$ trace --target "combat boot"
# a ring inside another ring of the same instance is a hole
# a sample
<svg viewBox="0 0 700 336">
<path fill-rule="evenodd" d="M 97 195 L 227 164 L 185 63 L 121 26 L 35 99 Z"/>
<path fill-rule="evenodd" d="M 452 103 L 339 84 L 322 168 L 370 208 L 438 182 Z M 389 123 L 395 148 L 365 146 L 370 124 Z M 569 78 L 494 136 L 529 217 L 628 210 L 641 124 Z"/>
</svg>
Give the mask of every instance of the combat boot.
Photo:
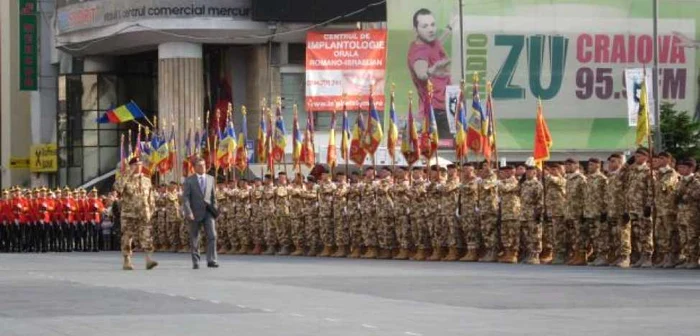
<svg viewBox="0 0 700 336">
<path fill-rule="evenodd" d="M 565 254 L 561 253 L 557 253 L 551 263 L 553 265 L 561 265 L 566 263 L 566 258 Z"/>
<path fill-rule="evenodd" d="M 495 249 L 490 249 L 492 250 L 487 251 L 487 253 L 479 259 L 479 262 L 495 262 L 498 260 L 497 257 L 497 253 Z"/>
<path fill-rule="evenodd" d="M 392 258 L 392 253 L 391 249 L 387 249 L 381 248 L 379 251 L 377 259 L 387 260 Z"/>
<path fill-rule="evenodd" d="M 505 251 L 504 253 L 498 260 L 499 263 L 503 263 L 516 264 L 518 260 L 517 252 L 509 251 Z"/>
<path fill-rule="evenodd" d="M 227 253 L 227 249 L 223 246 L 222 246 L 218 249 L 217 254 L 225 254 Z"/>
<path fill-rule="evenodd" d="M 360 246 L 354 246 L 353 245 L 352 250 L 351 254 L 347 257 L 354 259 L 361 258 L 362 255 Z"/>
<path fill-rule="evenodd" d="M 425 261 L 426 259 L 425 249 L 423 248 L 418 248 L 418 249 L 416 253 L 411 259 L 411 260 L 418 261 Z"/>
<path fill-rule="evenodd" d="M 630 257 L 628 256 L 620 256 L 616 262 L 615 261 L 615 266 L 621 268 L 629 268 L 630 266 Z"/>
<path fill-rule="evenodd" d="M 320 254 L 316 255 L 319 257 L 330 257 L 332 253 L 332 247 L 329 245 L 324 245 L 324 246 Z"/>
<path fill-rule="evenodd" d="M 173 253 L 177 253 L 179 249 L 177 245 L 172 245 L 168 252 Z"/>
<path fill-rule="evenodd" d="M 348 247 L 344 245 L 339 245 L 335 254 L 332 255 L 333 258 L 343 258 L 347 257 L 348 253 Z"/>
<path fill-rule="evenodd" d="M 672 254 L 668 253 L 664 256 L 664 259 L 660 266 L 658 267 L 662 268 L 667 269 L 675 267 L 675 262 L 673 257 Z"/>
<path fill-rule="evenodd" d="M 299 245 L 295 245 L 295 249 L 293 253 L 290 254 L 290 256 L 303 256 L 304 254 L 304 250 L 303 246 Z"/>
<path fill-rule="evenodd" d="M 456 261 L 459 259 L 459 255 L 458 251 L 456 247 L 450 247 L 447 254 L 443 259 L 442 257 L 442 261 Z"/>
<path fill-rule="evenodd" d="M 133 265 L 131 261 L 131 257 L 127 256 L 124 256 L 123 259 L 123 270 L 134 270 Z"/>
<path fill-rule="evenodd" d="M 378 255 L 378 251 L 376 247 L 368 247 L 366 253 L 360 258 L 365 259 L 376 259 Z"/>
<path fill-rule="evenodd" d="M 523 261 L 523 264 L 538 265 L 540 264 L 540 257 L 539 253 L 533 252 L 529 252 L 531 253 L 528 253 Z"/>
<path fill-rule="evenodd" d="M 152 259 L 150 255 L 147 255 L 146 258 L 146 269 L 149 270 L 150 270 L 158 266 L 158 262 Z"/>
<path fill-rule="evenodd" d="M 290 249 L 289 245 L 283 245 L 280 250 L 278 254 L 278 255 L 283 256 L 291 255 L 290 254 Z"/>
<path fill-rule="evenodd" d="M 250 254 L 255 255 L 260 255 L 262 252 L 262 248 L 261 244 L 255 244 L 253 249 L 250 253 Z"/>
<path fill-rule="evenodd" d="M 567 265 L 572 266 L 583 266 L 587 265 L 587 263 L 586 252 L 576 252 L 573 257 L 567 264 Z"/>
<path fill-rule="evenodd" d="M 265 255 L 275 255 L 276 252 L 275 249 L 274 245 L 269 245 L 266 250 L 261 254 Z"/>
<path fill-rule="evenodd" d="M 665 262 L 669 253 L 658 253 L 654 258 L 655 262 L 653 262 L 653 267 L 656 268 L 662 268 L 662 266 Z"/>
<path fill-rule="evenodd" d="M 442 258 L 441 252 L 441 248 L 436 246 L 434 247 L 433 247 L 431 256 L 426 260 L 430 261 L 440 261 Z"/>
<path fill-rule="evenodd" d="M 473 262 L 478 261 L 478 253 L 476 249 L 468 249 L 467 254 L 458 261 L 469 262 Z"/>
<path fill-rule="evenodd" d="M 607 254 L 599 254 L 597 258 L 591 263 L 589 263 L 589 266 L 593 266 L 597 267 L 608 266 L 608 261 L 606 255 Z"/>
<path fill-rule="evenodd" d="M 409 257 L 409 253 L 408 249 L 401 248 L 396 256 L 393 257 L 394 260 L 407 260 Z"/>
<path fill-rule="evenodd" d="M 650 253 L 644 253 L 640 258 L 639 267 L 642 268 L 651 268 L 653 267 L 652 256 Z"/>
<path fill-rule="evenodd" d="M 544 249 L 540 255 L 540 263 L 543 264 L 549 264 L 552 262 L 553 256 L 553 251 L 550 249 Z"/>
</svg>

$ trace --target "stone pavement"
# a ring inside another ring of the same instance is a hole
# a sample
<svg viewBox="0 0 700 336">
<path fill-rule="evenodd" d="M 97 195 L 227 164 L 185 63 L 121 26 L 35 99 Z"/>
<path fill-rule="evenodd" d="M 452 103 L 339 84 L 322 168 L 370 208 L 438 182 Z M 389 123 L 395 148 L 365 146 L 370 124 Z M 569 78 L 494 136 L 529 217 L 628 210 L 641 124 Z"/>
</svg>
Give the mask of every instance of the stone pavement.
<svg viewBox="0 0 700 336">
<path fill-rule="evenodd" d="M 228 335 L 401 335 L 405 336 L 434 335 L 700 335 L 700 271 L 634 270 L 489 264 L 443 263 L 251 256 L 220 256 L 221 269 L 192 270 L 188 254 L 155 254 L 161 265 L 153 271 L 145 271 L 142 256 L 137 255 L 134 272 L 121 271 L 121 258 L 117 252 L 60 254 L 0 254 L 0 335 L 90 335 L 169 335 Z"/>
</svg>

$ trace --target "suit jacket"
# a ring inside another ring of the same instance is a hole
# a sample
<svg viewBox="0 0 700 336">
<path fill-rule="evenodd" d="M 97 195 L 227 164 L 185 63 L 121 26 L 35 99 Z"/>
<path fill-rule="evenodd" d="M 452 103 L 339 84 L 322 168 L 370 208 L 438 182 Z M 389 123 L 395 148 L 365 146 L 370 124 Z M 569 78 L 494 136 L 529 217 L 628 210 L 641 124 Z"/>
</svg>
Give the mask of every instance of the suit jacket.
<svg viewBox="0 0 700 336">
<path fill-rule="evenodd" d="M 202 192 L 199 183 L 197 174 L 193 174 L 185 180 L 183 187 L 183 211 L 186 216 L 193 214 L 196 222 L 201 222 L 208 216 L 213 218 L 211 214 L 206 210 L 206 205 L 208 204 L 217 210 L 215 191 L 216 186 L 213 176 L 205 174 L 205 189 L 203 194 Z"/>
</svg>

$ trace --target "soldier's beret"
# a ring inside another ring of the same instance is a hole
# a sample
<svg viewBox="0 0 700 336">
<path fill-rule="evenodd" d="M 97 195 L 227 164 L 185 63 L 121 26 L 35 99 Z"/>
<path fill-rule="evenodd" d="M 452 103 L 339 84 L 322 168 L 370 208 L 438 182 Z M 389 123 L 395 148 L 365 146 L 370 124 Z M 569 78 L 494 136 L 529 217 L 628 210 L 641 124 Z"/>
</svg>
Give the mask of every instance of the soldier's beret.
<svg viewBox="0 0 700 336">
<path fill-rule="evenodd" d="M 696 160 L 692 158 L 687 158 L 678 161 L 677 165 L 681 165 L 689 167 L 695 167 L 696 165 Z"/>
<path fill-rule="evenodd" d="M 131 165 L 133 164 L 137 164 L 141 163 L 141 161 L 140 157 L 133 157 L 133 158 L 129 160 L 129 164 Z"/>
<path fill-rule="evenodd" d="M 278 176 L 286 176 L 287 175 L 286 172 L 280 172 L 279 171 Z"/>
<path fill-rule="evenodd" d="M 252 180 L 254 181 L 261 181 L 261 179 L 257 177 Z"/>
<path fill-rule="evenodd" d="M 601 162 L 600 159 L 596 158 L 589 158 L 588 162 L 593 163 L 599 163 Z"/>
<path fill-rule="evenodd" d="M 408 171 L 408 168 L 404 166 L 401 166 L 397 168 L 400 170 L 403 171 Z"/>
<path fill-rule="evenodd" d="M 412 171 L 421 171 L 424 169 L 421 167 L 414 167 L 413 166 Z"/>
<path fill-rule="evenodd" d="M 615 153 L 611 154 L 608 158 L 608 160 L 611 160 L 613 158 L 621 159 L 623 158 L 622 154 L 618 153 Z"/>
<path fill-rule="evenodd" d="M 430 167 L 431 171 L 438 171 L 438 167 L 437 165 L 433 165 Z"/>
<path fill-rule="evenodd" d="M 350 175 L 359 176 L 359 172 L 358 171 L 354 171 L 350 173 L 352 174 Z"/>
<path fill-rule="evenodd" d="M 314 176 L 310 175 L 308 175 L 307 178 L 307 182 L 315 182 L 315 180 L 316 180 Z"/>
<path fill-rule="evenodd" d="M 266 179 L 271 179 L 272 177 L 272 175 L 270 174 L 265 174 L 264 177 Z"/>
<path fill-rule="evenodd" d="M 500 170 L 511 170 L 515 169 L 514 166 L 510 165 L 506 165 L 501 167 L 500 166 Z"/>
<path fill-rule="evenodd" d="M 568 164 L 577 164 L 578 162 L 578 161 L 572 158 L 569 158 L 565 160 L 565 163 Z"/>
<path fill-rule="evenodd" d="M 534 166 L 526 166 L 526 170 L 534 170 L 538 168 Z"/>
<path fill-rule="evenodd" d="M 660 157 L 671 159 L 672 157 L 672 155 L 670 153 L 666 152 L 661 152 L 657 155 Z"/>
<path fill-rule="evenodd" d="M 374 167 L 370 167 L 372 166 L 365 168 L 365 171 L 371 171 L 369 170 L 374 171 L 375 170 Z"/>
<path fill-rule="evenodd" d="M 649 155 L 649 151 L 648 149 L 643 147 L 639 147 L 635 152 L 637 154 L 645 155 L 647 156 Z"/>
<path fill-rule="evenodd" d="M 345 176 L 345 173 L 343 172 L 338 172 L 337 171 L 336 176 Z"/>
<path fill-rule="evenodd" d="M 171 185 L 178 185 L 178 183 L 174 181 L 172 181 L 168 184 Z"/>
<path fill-rule="evenodd" d="M 440 172 L 446 172 L 447 170 L 447 168 L 440 166 L 439 169 Z"/>
<path fill-rule="evenodd" d="M 469 162 L 466 162 L 462 164 L 462 167 L 474 167 L 474 164 Z"/>
<path fill-rule="evenodd" d="M 447 167 L 449 169 L 455 169 L 456 167 L 456 165 L 454 164 L 448 164 Z"/>
<path fill-rule="evenodd" d="M 392 171 L 393 170 L 389 167 L 386 166 L 381 168 L 383 169 L 381 170 L 389 172 L 391 173 Z"/>
<path fill-rule="evenodd" d="M 527 169 L 528 165 L 527 165 L 523 163 L 520 163 L 515 166 L 517 167 L 523 167 Z"/>
</svg>

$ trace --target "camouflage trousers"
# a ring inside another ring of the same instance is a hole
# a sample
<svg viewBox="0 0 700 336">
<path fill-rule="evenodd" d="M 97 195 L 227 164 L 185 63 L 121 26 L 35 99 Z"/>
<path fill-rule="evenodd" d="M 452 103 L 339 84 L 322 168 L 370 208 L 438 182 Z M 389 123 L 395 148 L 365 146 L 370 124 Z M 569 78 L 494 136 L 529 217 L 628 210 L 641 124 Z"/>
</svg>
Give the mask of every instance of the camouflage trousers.
<svg viewBox="0 0 700 336">
<path fill-rule="evenodd" d="M 290 219 L 288 215 L 284 214 L 280 214 L 275 217 L 276 231 L 277 237 L 277 242 L 282 246 L 291 246 L 291 234 Z"/>
<path fill-rule="evenodd" d="M 341 216 L 338 218 L 336 218 L 334 227 L 335 243 L 338 246 L 350 246 L 350 234 L 348 222 L 348 216 Z"/>
<path fill-rule="evenodd" d="M 608 255 L 610 247 L 609 236 L 610 238 L 610 232 L 608 223 L 596 218 L 585 218 L 585 225 L 588 226 L 590 234 L 590 243 L 592 244 L 595 255 L 604 257 Z"/>
<path fill-rule="evenodd" d="M 543 248 L 542 243 L 542 223 L 537 220 L 532 219 L 530 220 L 520 222 L 520 226 L 523 234 L 523 242 L 527 251 L 531 253 L 541 253 Z"/>
<path fill-rule="evenodd" d="M 320 231 L 319 227 L 320 223 L 320 219 L 314 218 L 316 217 L 312 215 L 306 217 L 305 228 L 305 233 L 306 243 L 309 248 L 313 249 L 317 249 L 321 244 Z"/>
<path fill-rule="evenodd" d="M 511 220 L 501 220 L 501 229 L 500 233 L 501 243 L 504 251 L 517 252 L 519 248 L 520 244 L 520 222 L 517 220 Z"/>
<path fill-rule="evenodd" d="M 324 217 L 319 217 L 318 222 L 318 227 L 321 241 L 324 246 L 334 246 L 334 231 L 335 221 L 333 217 L 329 217 L 323 216 Z"/>
<path fill-rule="evenodd" d="M 631 244 L 631 225 L 629 221 L 625 221 L 622 216 L 610 216 L 608 219 L 611 233 L 610 236 L 610 245 L 617 257 L 629 257 L 632 251 Z"/>
<path fill-rule="evenodd" d="M 396 231 L 398 243 L 401 248 L 406 249 L 410 249 L 413 247 L 412 240 L 412 234 L 410 218 L 408 215 L 400 215 L 396 217 Z"/>
<path fill-rule="evenodd" d="M 375 217 L 376 214 L 373 212 L 367 212 L 362 214 L 363 221 L 362 222 L 362 235 L 364 243 L 366 247 L 378 247 L 378 237 L 377 239 L 378 222 L 385 220 L 385 217 Z"/>
<path fill-rule="evenodd" d="M 217 247 L 221 248 L 225 248 L 229 246 L 228 235 L 228 227 L 230 219 L 228 215 L 221 215 L 217 220 L 216 226 L 217 240 Z"/>
<path fill-rule="evenodd" d="M 143 251 L 147 253 L 151 253 L 154 251 L 152 235 L 152 225 L 143 225 L 141 219 L 137 218 L 129 218 L 121 217 L 121 228 L 122 232 L 121 241 L 121 250 L 123 256 L 131 256 L 133 252 L 132 249 L 132 243 L 136 240 Z"/>
<path fill-rule="evenodd" d="M 264 240 L 265 244 L 269 247 L 270 246 L 275 246 L 277 243 L 277 228 L 276 219 L 273 214 L 266 214 L 263 220 Z"/>
<path fill-rule="evenodd" d="M 443 214 L 438 214 L 438 216 L 433 217 L 433 220 L 428 222 L 428 228 L 431 246 L 434 248 L 437 247 L 447 247 L 447 239 L 452 218 L 450 216 Z"/>
<path fill-rule="evenodd" d="M 460 248 L 464 246 L 464 234 L 462 230 L 462 222 L 461 218 L 454 217 L 450 220 L 450 224 L 448 228 L 448 236 L 447 238 L 449 247 Z"/>
<path fill-rule="evenodd" d="M 241 244 L 239 237 L 238 223 L 238 219 L 233 215 L 229 215 L 228 218 L 227 228 L 226 229 L 228 244 L 232 249 L 240 248 Z"/>
<path fill-rule="evenodd" d="M 411 227 L 413 242 L 417 248 L 425 249 L 430 245 L 427 225 L 426 218 L 423 214 L 416 213 L 411 215 L 410 222 L 411 220 Z"/>
<path fill-rule="evenodd" d="M 264 219 L 262 214 L 257 214 L 252 216 L 249 222 L 250 232 L 250 236 L 252 240 L 253 244 L 258 245 L 258 244 L 262 245 L 264 241 L 264 222 L 263 224 Z"/>
<path fill-rule="evenodd" d="M 392 249 L 396 248 L 396 232 L 395 228 L 396 222 L 394 217 L 388 217 L 380 217 L 378 225 L 379 225 L 378 232 L 377 232 L 379 247 L 383 249 Z"/>
<path fill-rule="evenodd" d="M 350 241 L 351 245 L 355 247 L 359 247 L 364 246 L 364 242 L 362 236 L 362 217 L 360 211 L 353 211 L 349 213 L 347 219 L 349 229 Z"/>
<path fill-rule="evenodd" d="M 632 241 L 634 244 L 633 251 L 644 254 L 652 254 L 654 250 L 653 239 L 653 234 L 651 218 L 646 218 L 641 214 L 631 213 Z"/>
<path fill-rule="evenodd" d="M 291 236 L 291 240 L 294 245 L 297 249 L 303 249 L 306 247 L 305 242 L 305 217 L 290 217 Z"/>
<path fill-rule="evenodd" d="M 151 232 L 153 239 L 154 248 L 161 249 L 166 243 L 167 231 L 165 219 L 160 217 L 153 218 L 151 228 L 152 226 L 152 232 Z"/>
<path fill-rule="evenodd" d="M 189 251 L 190 238 L 189 233 L 189 222 L 186 220 L 184 220 L 179 222 L 178 235 L 179 233 L 179 242 L 178 246 L 181 247 L 188 248 Z"/>
<path fill-rule="evenodd" d="M 656 220 L 655 234 L 656 244 L 656 250 L 660 253 L 666 254 L 667 253 L 678 253 L 677 249 L 675 245 L 675 237 L 678 233 L 678 231 L 675 213 L 671 215 L 658 216 Z"/>
<path fill-rule="evenodd" d="M 487 250 L 495 250 L 498 246 L 497 228 L 498 219 L 498 215 L 494 213 L 482 213 L 480 220 L 480 230 L 482 235 L 484 247 Z"/>
<path fill-rule="evenodd" d="M 182 221 L 178 220 L 172 220 L 170 221 L 166 221 L 167 235 L 167 246 L 172 247 L 178 247 L 180 244 L 179 234 L 180 226 Z"/>
<path fill-rule="evenodd" d="M 681 255 L 686 257 L 688 261 L 693 261 L 697 262 L 699 255 L 700 257 L 699 244 L 700 227 L 697 217 L 683 216 L 678 216 L 678 224 L 679 238 L 681 250 Z"/>
<path fill-rule="evenodd" d="M 572 251 L 579 252 L 588 252 L 590 245 L 590 228 L 586 219 L 578 219 L 573 220 L 573 235 L 570 235 L 572 243 Z"/>
<path fill-rule="evenodd" d="M 235 226 L 237 233 L 238 239 L 241 245 L 239 246 L 244 246 L 249 247 L 252 243 L 250 232 L 250 218 L 246 215 L 239 215 L 234 216 Z"/>
<path fill-rule="evenodd" d="M 477 216 L 473 215 L 463 215 L 459 221 L 461 226 L 461 230 L 463 235 L 463 240 L 468 250 L 478 250 L 480 246 L 480 234 L 479 221 Z"/>
<path fill-rule="evenodd" d="M 556 219 L 553 219 L 553 223 L 555 242 L 555 249 L 557 253 L 567 256 L 573 249 L 573 244 L 575 240 L 576 228 L 577 224 L 575 223 L 580 220 L 561 218 L 561 221 L 556 221 Z"/>
<path fill-rule="evenodd" d="M 548 219 L 543 220 L 542 227 L 542 240 L 543 250 L 554 251 L 554 230 L 553 223 L 554 219 L 550 218 L 546 218 Z"/>
</svg>

